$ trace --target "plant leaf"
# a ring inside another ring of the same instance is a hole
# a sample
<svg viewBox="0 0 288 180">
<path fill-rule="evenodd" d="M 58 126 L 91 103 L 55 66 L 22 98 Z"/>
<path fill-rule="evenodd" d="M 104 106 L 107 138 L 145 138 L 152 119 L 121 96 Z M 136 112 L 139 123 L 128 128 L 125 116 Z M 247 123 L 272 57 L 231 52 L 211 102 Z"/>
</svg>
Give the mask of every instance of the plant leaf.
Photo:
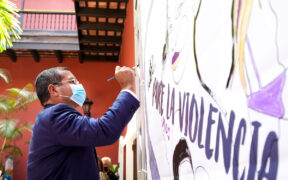
<svg viewBox="0 0 288 180">
<path fill-rule="evenodd" d="M 10 75 L 8 71 L 4 69 L 1 69 L 0 67 L 0 78 L 1 78 L 6 82 L 4 83 L 9 84 L 10 80 Z"/>
<path fill-rule="evenodd" d="M 6 90 L 8 91 L 10 96 L 18 97 L 16 96 L 18 96 L 20 91 L 22 90 L 18 88 L 11 88 Z"/>
<path fill-rule="evenodd" d="M 20 23 L 16 17 L 20 17 L 19 16 L 17 12 L 17 8 L 15 4 L 7 0 L 1 0 L 0 3 L 0 53 L 5 50 L 6 50 L 7 47 L 12 47 L 12 40 L 17 39 L 18 39 L 21 37 L 19 36 L 22 32 L 22 30 L 20 26 Z"/>
<path fill-rule="evenodd" d="M 36 94 L 33 90 L 33 85 L 29 83 L 22 89 L 17 88 L 13 88 L 7 89 L 8 94 L 11 99 L 14 99 L 14 104 L 12 104 L 11 110 L 16 111 L 17 111 L 26 107 L 28 103 L 29 103 L 37 99 L 37 95 Z"/>
<path fill-rule="evenodd" d="M 32 132 L 33 126 L 34 125 L 27 124 L 29 125 L 24 125 L 22 126 L 18 129 L 20 132 L 24 130 L 28 130 L 28 131 Z"/>
<path fill-rule="evenodd" d="M 5 144 L 4 149 L 7 153 L 6 156 L 8 153 L 8 155 L 13 157 L 22 156 L 22 152 L 20 148 L 18 146 L 14 145 L 6 145 Z"/>
<path fill-rule="evenodd" d="M 6 139 L 11 139 L 9 140 L 14 139 L 12 138 L 16 136 L 14 134 L 15 132 L 16 126 L 16 122 L 14 120 L 10 119 L 4 119 L 6 120 L 1 120 L 0 123 L 0 131 L 2 136 L 8 138 Z"/>
</svg>

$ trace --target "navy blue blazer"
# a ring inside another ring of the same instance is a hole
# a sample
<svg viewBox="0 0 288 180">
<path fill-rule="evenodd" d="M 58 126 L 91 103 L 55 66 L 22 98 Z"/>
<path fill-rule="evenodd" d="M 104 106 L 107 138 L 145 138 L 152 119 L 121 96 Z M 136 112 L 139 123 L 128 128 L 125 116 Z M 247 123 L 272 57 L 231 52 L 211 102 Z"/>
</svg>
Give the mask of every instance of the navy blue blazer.
<svg viewBox="0 0 288 180">
<path fill-rule="evenodd" d="M 95 157 L 94 146 L 103 146 L 112 144 L 117 141 L 126 125 L 131 119 L 139 106 L 139 101 L 131 94 L 125 91 L 121 91 L 113 104 L 101 118 L 97 119 L 81 115 L 80 113 L 73 108 L 65 104 L 50 105 L 46 105 L 44 109 L 40 111 L 36 119 L 30 144 L 29 151 L 27 169 L 27 179 L 30 180 L 54 179 L 61 180 L 77 180 L 81 179 L 90 180 L 99 180 L 99 175 L 97 161 Z"/>
</svg>

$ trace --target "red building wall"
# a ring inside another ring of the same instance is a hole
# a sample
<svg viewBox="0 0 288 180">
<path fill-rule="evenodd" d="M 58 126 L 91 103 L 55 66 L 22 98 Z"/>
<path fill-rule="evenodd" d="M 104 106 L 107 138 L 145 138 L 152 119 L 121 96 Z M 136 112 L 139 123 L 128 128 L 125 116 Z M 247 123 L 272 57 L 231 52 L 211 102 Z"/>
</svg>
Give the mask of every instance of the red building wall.
<svg viewBox="0 0 288 180">
<path fill-rule="evenodd" d="M 134 18 L 133 9 L 134 5 L 133 4 L 133 0 L 130 0 L 127 5 L 126 16 L 124 27 L 124 32 L 123 32 L 121 49 L 120 56 L 120 64 L 123 65 L 130 67 L 133 67 L 135 64 L 135 59 L 134 32 Z"/>
<path fill-rule="evenodd" d="M 34 83 L 35 78 L 42 70 L 56 66 L 64 66 L 68 67 L 83 85 L 87 93 L 87 97 L 95 103 L 92 105 L 91 114 L 94 117 L 99 117 L 110 107 L 119 92 L 120 88 L 116 81 L 106 82 L 106 79 L 114 75 L 114 69 L 117 63 L 100 63 L 86 62 L 80 65 L 78 59 L 64 59 L 63 64 L 58 64 L 57 60 L 55 59 L 42 58 L 40 63 L 35 63 L 32 58 L 18 58 L 17 63 L 13 63 L 7 58 L 0 58 L 0 67 L 9 70 L 14 81 L 7 87 L 1 80 L 0 93 L 4 94 L 6 88 L 16 87 L 23 88 L 28 83 Z M 17 143 L 21 148 L 22 146 L 23 156 L 19 159 L 19 163 L 15 165 L 14 177 L 16 180 L 20 179 L 24 180 L 26 176 L 27 158 L 29 146 L 23 143 L 31 138 L 31 132 L 25 132 L 23 139 Z M 16 116 L 19 119 L 24 122 L 34 123 L 36 117 L 38 113 L 42 108 L 38 100 L 28 105 L 27 110 L 19 112 Z M 97 149 L 98 155 L 101 156 L 110 156 L 115 164 L 118 158 L 118 142 L 112 145 Z M 77 109 L 82 113 L 82 108 Z"/>
<path fill-rule="evenodd" d="M 120 55 L 120 60 L 119 65 L 122 66 L 133 67 L 135 64 L 134 35 L 134 24 L 133 5 L 133 0 L 130 0 L 127 5 L 126 17 L 124 27 L 124 32 L 123 32 L 121 48 Z M 102 147 L 96 148 L 97 152 L 109 152 L 113 151 L 113 156 L 105 155 L 106 156 L 112 157 L 112 163 L 116 164 L 118 162 L 118 140 L 117 143 L 117 148 L 115 144 L 114 149 L 115 147 L 114 151 L 113 148 L 108 146 L 106 147 Z M 125 135 L 127 130 L 127 126 L 121 135 Z M 103 157 L 104 153 L 98 153 L 98 155 L 98 156 Z M 117 157 L 117 158 L 113 158 L 113 157 Z"/>
<path fill-rule="evenodd" d="M 122 37 L 122 42 L 120 54 L 120 65 L 123 66 L 131 67 L 135 66 L 135 59 L 134 32 L 134 21 L 133 0 L 130 0 L 127 5 L 126 16 L 125 22 L 124 25 L 124 31 Z M 127 131 L 127 126 L 122 134 L 124 136 L 125 136 Z"/>
</svg>

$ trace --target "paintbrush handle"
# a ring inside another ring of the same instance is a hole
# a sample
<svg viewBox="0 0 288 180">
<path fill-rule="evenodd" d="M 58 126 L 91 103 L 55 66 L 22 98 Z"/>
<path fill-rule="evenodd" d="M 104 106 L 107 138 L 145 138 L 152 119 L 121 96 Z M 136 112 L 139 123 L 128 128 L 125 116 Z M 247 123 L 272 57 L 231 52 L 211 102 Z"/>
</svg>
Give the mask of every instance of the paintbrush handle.
<svg viewBox="0 0 288 180">
<path fill-rule="evenodd" d="M 111 81 L 111 80 L 115 79 L 115 76 L 112 77 L 108 79 L 107 78 L 107 82 Z M 137 65 L 131 68 L 132 70 L 139 66 L 140 65 Z"/>
</svg>

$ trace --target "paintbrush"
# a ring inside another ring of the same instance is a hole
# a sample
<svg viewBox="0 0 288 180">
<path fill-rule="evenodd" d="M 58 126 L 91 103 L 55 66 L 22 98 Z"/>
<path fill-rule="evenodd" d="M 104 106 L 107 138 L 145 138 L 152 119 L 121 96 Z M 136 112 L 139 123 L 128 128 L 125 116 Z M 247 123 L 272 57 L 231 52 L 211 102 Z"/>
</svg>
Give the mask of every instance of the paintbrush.
<svg viewBox="0 0 288 180">
<path fill-rule="evenodd" d="M 115 76 L 112 77 L 108 79 L 107 78 L 107 82 L 111 81 L 111 80 L 115 79 Z M 131 68 L 132 70 L 139 66 L 139 64 Z"/>
</svg>

